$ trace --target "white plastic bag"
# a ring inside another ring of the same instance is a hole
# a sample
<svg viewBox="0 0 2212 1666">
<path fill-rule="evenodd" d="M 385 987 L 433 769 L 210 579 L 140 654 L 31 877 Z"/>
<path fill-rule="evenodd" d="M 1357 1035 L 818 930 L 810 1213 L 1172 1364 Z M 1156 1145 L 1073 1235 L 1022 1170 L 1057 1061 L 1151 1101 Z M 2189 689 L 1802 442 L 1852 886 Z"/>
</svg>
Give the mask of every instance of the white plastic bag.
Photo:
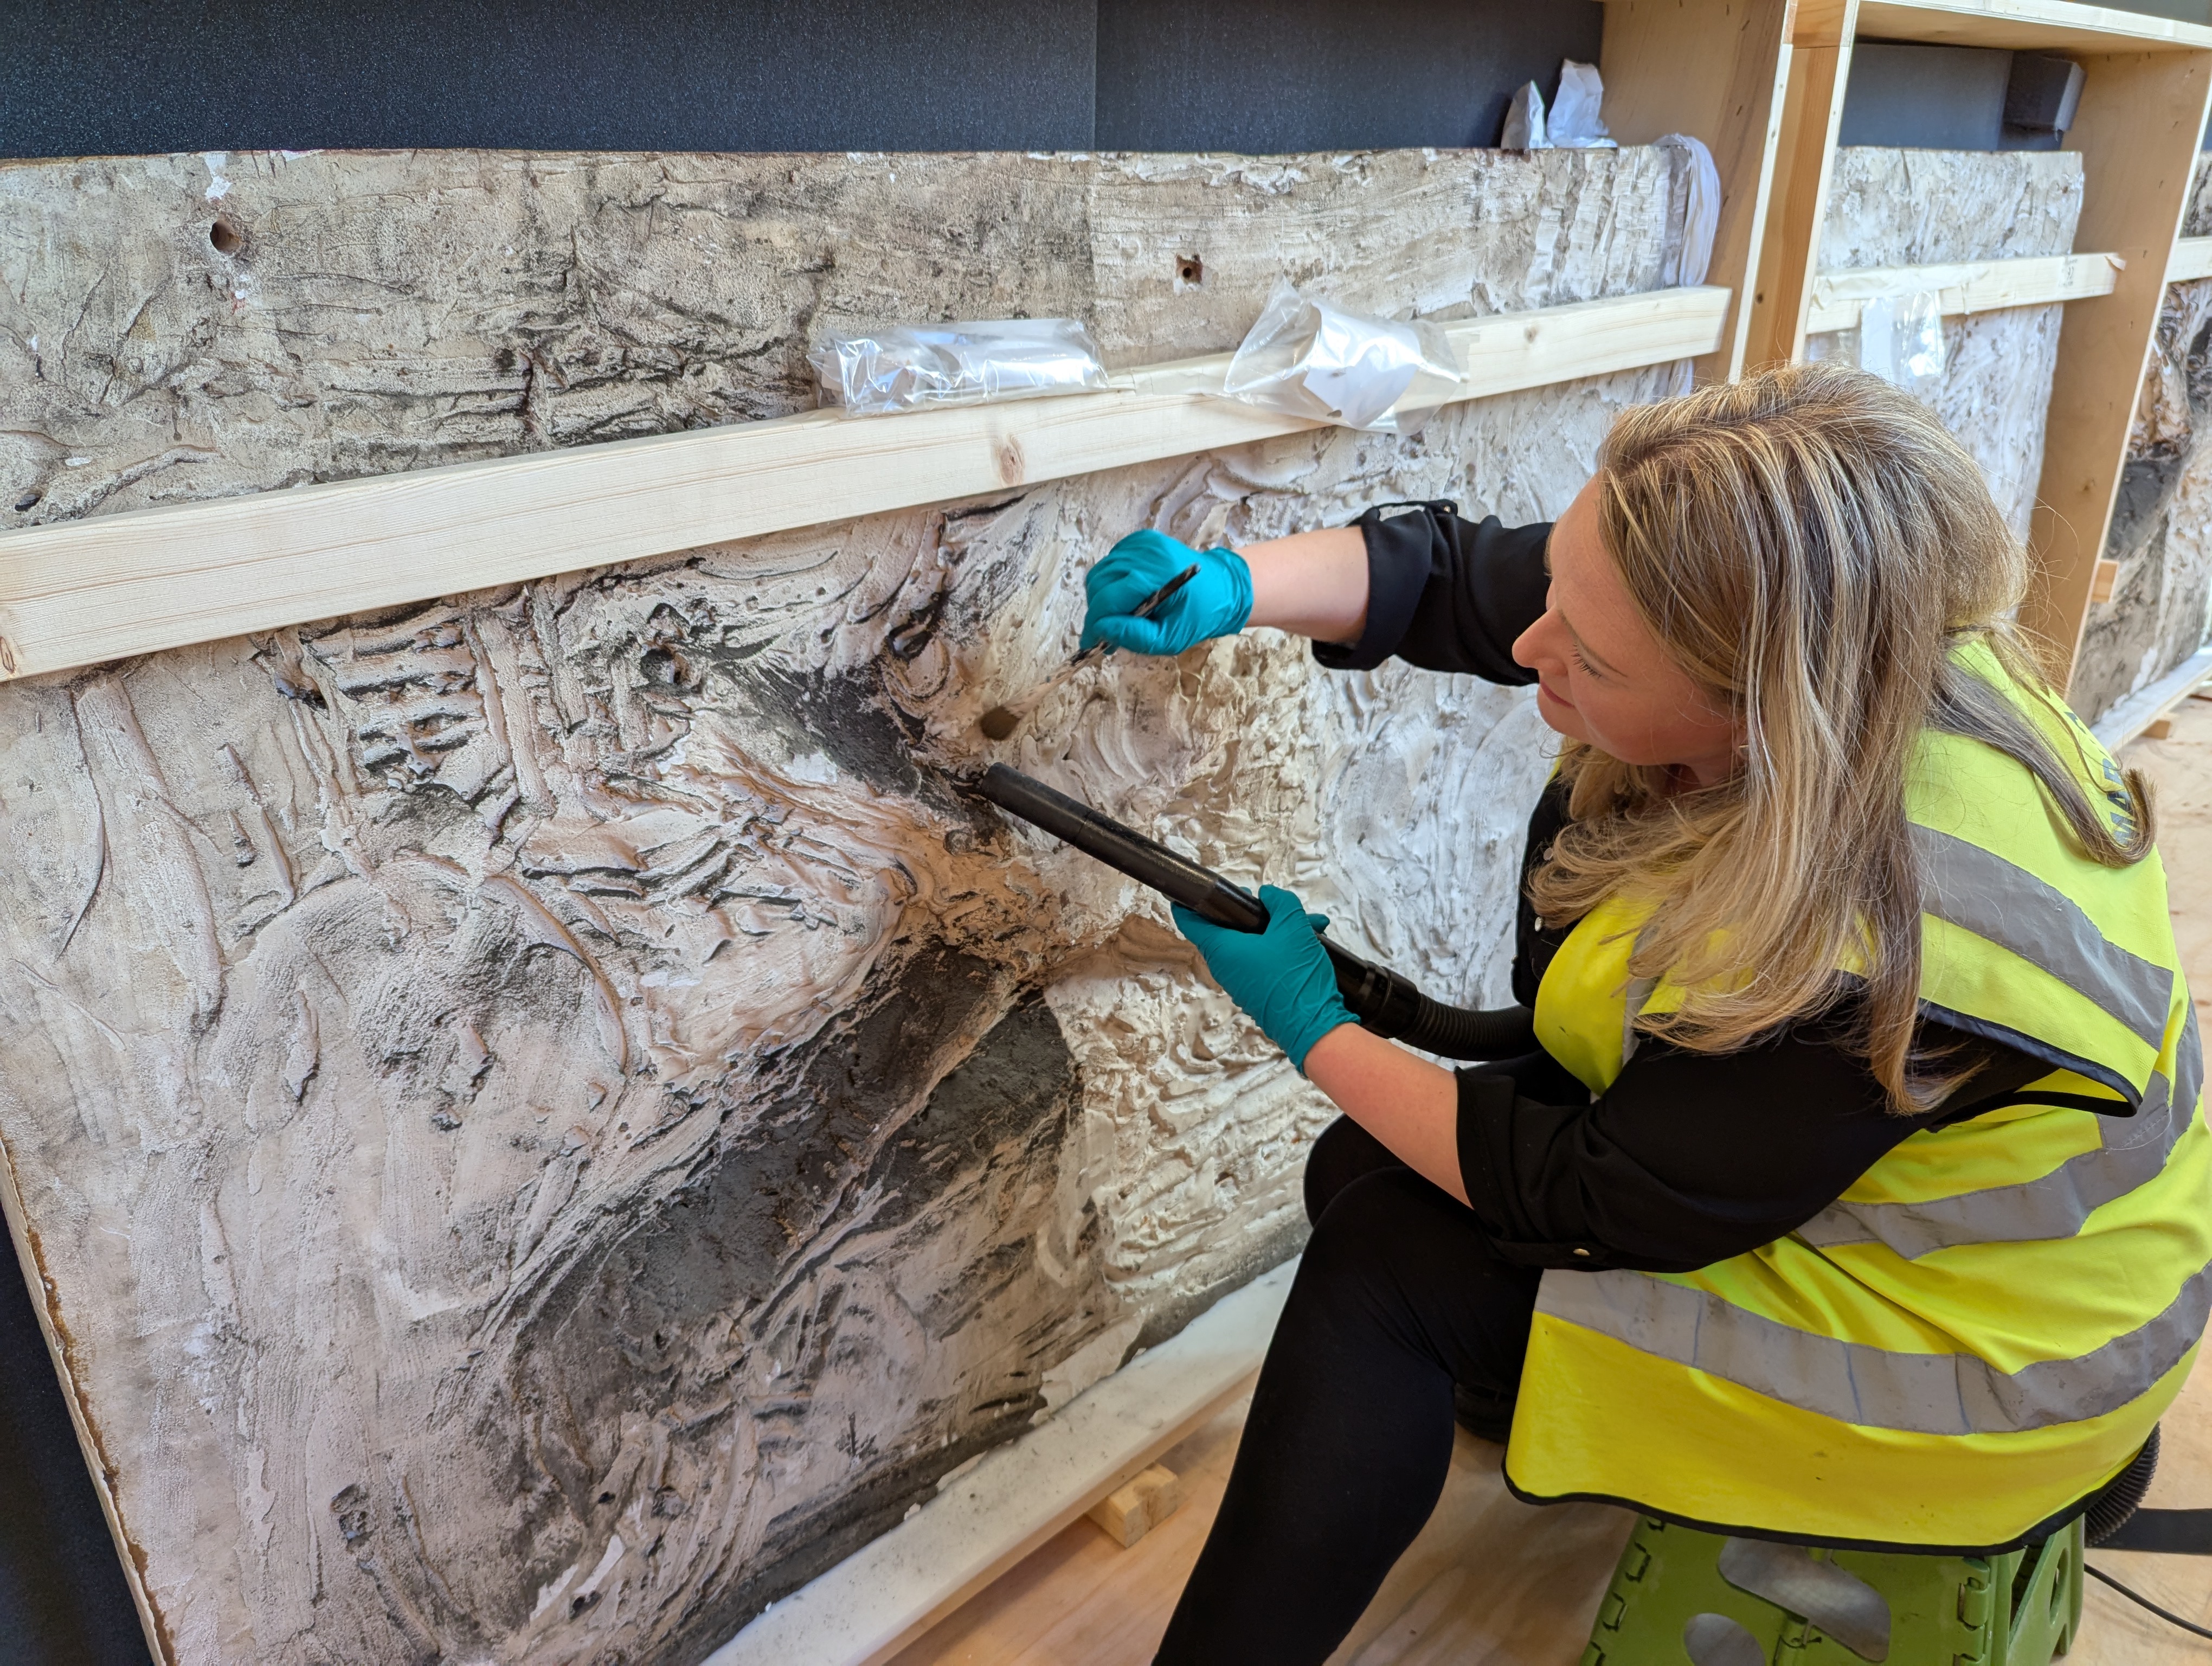
<svg viewBox="0 0 2212 1666">
<path fill-rule="evenodd" d="M 1722 194 L 1716 163 L 1704 142 L 1686 134 L 1669 134 L 1655 142 L 1658 147 L 1680 149 L 1686 154 L 1691 169 L 1679 247 L 1670 253 L 1662 279 L 1668 286 L 1702 284 L 1708 274 Z"/>
<path fill-rule="evenodd" d="M 1556 97 L 1548 112 L 1536 82 L 1527 82 L 1512 95 L 1500 140 L 1501 149 L 1531 151 L 1549 148 L 1618 148 L 1601 117 L 1602 82 L 1596 67 L 1564 59 Z"/>
<path fill-rule="evenodd" d="M 1500 149 L 1524 151 L 1550 148 L 1547 128 L 1545 104 L 1537 84 L 1532 81 L 1521 87 L 1512 96 L 1501 134 Z"/>
<path fill-rule="evenodd" d="M 1463 379 L 1455 356 L 1443 331 L 1427 322 L 1401 323 L 1348 313 L 1325 301 L 1303 295 L 1289 281 L 1279 278 L 1266 306 L 1232 358 L 1223 390 L 1228 396 L 1255 405 L 1368 431 L 1409 434 Z"/>
<path fill-rule="evenodd" d="M 819 378 L 822 404 L 855 415 L 886 414 L 941 405 L 1103 390 L 1109 383 L 1097 346 L 1080 321 L 1065 319 L 975 321 L 891 326 L 860 335 L 832 335 L 808 356 Z"/>
<path fill-rule="evenodd" d="M 1938 293 L 1930 289 L 1872 298 L 1862 303 L 1857 339 L 1857 360 L 1859 367 L 1919 396 L 1930 393 L 1942 375 L 1947 357 Z"/>
<path fill-rule="evenodd" d="M 1551 145 L 1557 148 L 1618 148 L 1601 117 L 1602 84 L 1598 69 L 1592 65 L 1565 59 L 1562 64 L 1559 86 L 1547 122 L 1547 137 Z"/>
</svg>

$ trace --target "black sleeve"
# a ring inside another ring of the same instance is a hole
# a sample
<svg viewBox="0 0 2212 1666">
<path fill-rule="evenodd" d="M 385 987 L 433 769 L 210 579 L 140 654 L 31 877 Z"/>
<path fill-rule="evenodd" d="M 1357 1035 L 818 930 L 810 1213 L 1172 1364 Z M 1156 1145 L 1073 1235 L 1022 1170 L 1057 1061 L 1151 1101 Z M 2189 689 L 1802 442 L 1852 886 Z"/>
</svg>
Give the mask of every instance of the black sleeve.
<svg viewBox="0 0 2212 1666">
<path fill-rule="evenodd" d="M 2026 1055 L 1933 1025 L 1923 1025 L 1923 1043 L 1959 1048 L 1958 1062 L 1983 1061 L 1950 1104 L 1918 1118 L 1892 1116 L 1869 1067 L 1844 1047 L 1838 1020 L 1789 1025 L 1771 1041 L 1729 1055 L 1703 1055 L 1645 1040 L 1605 1095 L 1576 1104 L 1580 1085 L 1547 1057 L 1461 1072 L 1458 1141 L 1463 1182 L 1481 1225 L 1507 1260 L 1539 1267 L 1690 1271 L 1784 1237 L 1826 1207 L 1895 1145 L 1914 1131 L 1978 1113 L 2050 1069 Z"/>
<path fill-rule="evenodd" d="M 1543 568 L 1550 523 L 1507 529 L 1492 515 L 1476 524 L 1459 517 L 1452 503 L 1439 502 L 1413 506 L 1413 512 L 1384 519 L 1378 505 L 1359 517 L 1369 565 L 1369 599 L 1364 634 L 1351 646 L 1315 643 L 1316 660 L 1334 669 L 1367 670 L 1394 656 L 1431 671 L 1468 672 L 1503 685 L 1533 683 L 1534 674 L 1511 660 L 1510 645 L 1543 612 L 1549 581 Z"/>
</svg>

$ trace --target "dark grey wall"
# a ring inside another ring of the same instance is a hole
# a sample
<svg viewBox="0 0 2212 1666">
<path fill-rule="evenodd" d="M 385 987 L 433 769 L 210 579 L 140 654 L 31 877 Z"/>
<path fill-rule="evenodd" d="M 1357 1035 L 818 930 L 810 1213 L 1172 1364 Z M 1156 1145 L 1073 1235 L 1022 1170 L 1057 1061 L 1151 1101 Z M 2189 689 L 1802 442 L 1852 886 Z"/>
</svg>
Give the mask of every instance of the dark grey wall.
<svg viewBox="0 0 2212 1666">
<path fill-rule="evenodd" d="M 1510 88 L 1533 77 L 1551 94 L 1561 58 L 1596 58 L 1603 13 L 1596 0 L 1379 0 L 1361 7 L 1326 0 L 0 0 L 0 157 L 271 148 L 512 148 L 541 149 L 1237 149 L 1251 151 L 1494 143 Z"/>
<path fill-rule="evenodd" d="M 1538 5 L 1486 0 L 1273 0 L 1242 5 L 1225 0 L 1101 0 L 1097 11 L 1097 143 L 1103 149 L 1223 149 L 1256 153 L 1341 148 L 1494 146 L 1511 92 L 1532 78 L 1552 97 L 1562 58 L 1598 61 L 1603 7 L 1591 0 L 1549 0 Z"/>
</svg>

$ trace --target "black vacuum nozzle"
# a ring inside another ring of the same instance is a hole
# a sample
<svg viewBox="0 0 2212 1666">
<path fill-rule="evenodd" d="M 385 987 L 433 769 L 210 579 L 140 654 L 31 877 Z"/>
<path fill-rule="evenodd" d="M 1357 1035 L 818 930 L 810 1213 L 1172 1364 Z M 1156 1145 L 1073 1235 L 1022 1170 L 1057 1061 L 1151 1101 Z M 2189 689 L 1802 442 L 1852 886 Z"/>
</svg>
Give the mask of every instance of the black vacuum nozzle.
<svg viewBox="0 0 2212 1666">
<path fill-rule="evenodd" d="M 1077 800 L 1002 764 L 994 763 L 973 784 L 975 791 L 1002 808 L 1162 893 L 1217 926 L 1252 933 L 1264 931 L 1269 917 L 1257 897 L 1209 870 Z M 1322 933 L 1320 939 L 1332 960 L 1340 994 L 1365 1029 L 1444 1056 L 1468 1060 L 1504 1058 L 1535 1049 L 1532 1016 L 1525 1007 L 1482 1011 L 1447 1006 L 1429 999 L 1407 979 L 1352 954 Z"/>
</svg>

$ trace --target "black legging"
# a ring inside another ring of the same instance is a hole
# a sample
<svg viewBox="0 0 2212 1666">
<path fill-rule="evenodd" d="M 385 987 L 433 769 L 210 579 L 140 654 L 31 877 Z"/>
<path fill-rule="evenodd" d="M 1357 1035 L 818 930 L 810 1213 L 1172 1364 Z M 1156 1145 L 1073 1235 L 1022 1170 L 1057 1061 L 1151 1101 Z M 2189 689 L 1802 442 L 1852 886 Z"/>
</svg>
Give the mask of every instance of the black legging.
<svg viewBox="0 0 2212 1666">
<path fill-rule="evenodd" d="M 1455 1382 L 1479 1421 L 1505 1421 L 1518 1383 L 1540 1274 L 1499 1259 L 1466 1207 L 1404 1165 L 1356 1124 L 1340 1119 L 1318 1139 L 1306 1167 L 1306 1206 L 1315 1229 L 1267 1354 L 1222 1505 L 1156 1657 L 1156 1666 L 1286 1665 L 1323 1662 L 1354 1625 L 1389 1570 L 1426 1521 L 1443 1489 L 1453 1444 Z"/>
</svg>

